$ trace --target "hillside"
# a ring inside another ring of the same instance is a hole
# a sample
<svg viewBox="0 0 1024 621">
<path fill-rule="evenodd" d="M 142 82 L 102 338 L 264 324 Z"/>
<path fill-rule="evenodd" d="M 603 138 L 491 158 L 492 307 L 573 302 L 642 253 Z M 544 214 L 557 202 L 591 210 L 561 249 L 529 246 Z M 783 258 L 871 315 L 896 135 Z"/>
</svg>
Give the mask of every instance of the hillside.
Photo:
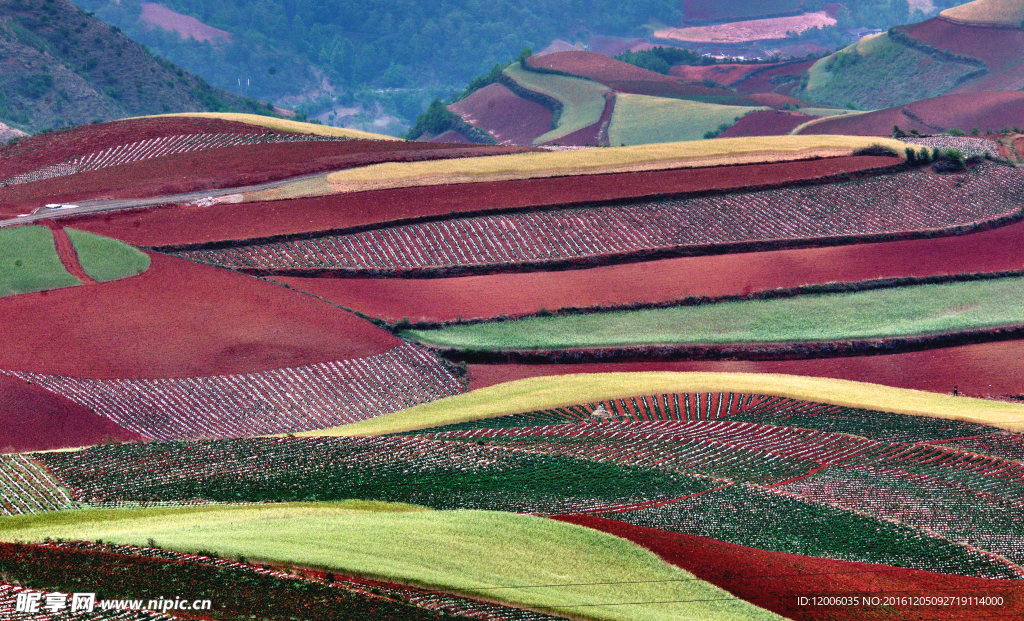
<svg viewBox="0 0 1024 621">
<path fill-rule="evenodd" d="M 48 0 L 30 3 L 19 0 L 0 0 L 0 58 L 6 59 L 0 65 L 0 121 L 14 128 L 30 131 L 147 114 L 190 111 L 227 110 L 268 112 L 259 102 L 242 99 L 216 89 L 168 62 L 154 57 L 115 28 L 110 27 L 64 0 Z"/>
</svg>

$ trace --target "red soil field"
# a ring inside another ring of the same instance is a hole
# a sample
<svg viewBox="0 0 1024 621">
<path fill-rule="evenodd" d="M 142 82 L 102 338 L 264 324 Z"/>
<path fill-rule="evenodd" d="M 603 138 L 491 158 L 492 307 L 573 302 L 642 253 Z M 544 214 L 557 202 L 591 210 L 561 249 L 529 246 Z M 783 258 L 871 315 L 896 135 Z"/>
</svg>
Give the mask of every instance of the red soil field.
<svg viewBox="0 0 1024 621">
<path fill-rule="evenodd" d="M 548 68 L 587 78 L 603 84 L 618 92 L 667 97 L 728 97 L 738 102 L 745 99 L 729 91 L 697 84 L 683 84 L 678 78 L 661 74 L 637 67 L 596 53 L 584 51 L 568 51 L 532 57 L 528 60 L 531 66 Z"/>
<path fill-rule="evenodd" d="M 714 65 L 697 66 L 681 65 L 671 67 L 670 75 L 693 82 L 699 82 L 705 79 L 710 79 L 721 84 L 729 86 L 745 78 L 755 71 L 763 70 L 766 65 L 752 64 L 718 64 Z"/>
<path fill-rule="evenodd" d="M 400 345 L 401 341 L 366 321 L 318 300 L 257 279 L 163 255 L 153 254 L 150 268 L 141 275 L 96 285 L 0 298 L 0 333 L 4 334 L 4 347 L 0 349 L 0 369 L 102 379 L 180 377 L 252 372 L 376 355 Z"/>
<path fill-rule="evenodd" d="M 19 379 L 0 374 L 0 452 L 17 452 L 45 450 L 94 445 L 108 440 L 119 441 L 144 440 L 142 436 L 122 428 L 107 419 L 76 403 Z"/>
<path fill-rule="evenodd" d="M 744 116 L 735 124 L 719 136 L 723 138 L 751 136 L 785 135 L 801 124 L 811 120 L 816 117 L 772 110 L 770 111 L 760 111 Z"/>
<path fill-rule="evenodd" d="M 1017 29 L 974 26 L 954 23 L 941 18 L 935 18 L 907 26 L 900 27 L 908 36 L 944 51 L 976 59 L 985 63 L 992 72 L 1000 72 L 1019 65 L 1024 57 L 1024 31 Z"/>
<path fill-rule="evenodd" d="M 652 551 L 671 563 L 678 566 L 742 599 L 795 621 L 837 621 L 869 619 L 884 619 L 888 621 L 925 619 L 936 620 L 975 618 L 1020 618 L 1024 613 L 1024 584 L 1018 581 L 966 577 L 874 564 L 832 560 L 756 549 L 707 538 L 637 526 L 594 516 L 562 515 L 552 519 L 588 527 L 627 539 Z M 1005 597 L 1002 607 L 910 606 L 875 607 L 799 605 L 797 597 L 810 595 L 855 596 L 863 597 L 908 596 Z"/>
<path fill-rule="evenodd" d="M 159 157 L 72 175 L 0 188 L 0 216 L 14 216 L 46 203 L 57 202 L 71 203 L 92 198 L 136 198 L 168 195 L 219 188 L 239 187 L 311 174 L 391 161 L 408 161 L 493 155 L 521 151 L 523 148 L 451 145 L 415 142 L 353 140 L 343 141 L 283 143 L 238 146 Z"/>
<path fill-rule="evenodd" d="M 208 133 L 237 133 L 256 134 L 271 133 L 270 129 L 238 122 L 202 118 L 169 117 L 165 118 L 132 119 L 92 125 L 86 125 L 23 139 L 16 144 L 0 147 L 0 181 L 15 175 L 29 172 L 48 165 L 61 163 L 77 156 L 100 151 L 112 147 L 154 138 L 178 135 Z"/>
<path fill-rule="evenodd" d="M 779 109 L 788 104 L 791 106 L 804 106 L 808 104 L 794 97 L 789 96 L 776 93 L 757 93 L 750 96 L 751 100 L 758 104 L 774 108 Z"/>
<path fill-rule="evenodd" d="M 510 273 L 442 279 L 352 279 L 273 277 L 293 287 L 315 294 L 340 305 L 393 322 L 405 317 L 415 321 L 446 321 L 522 315 L 561 308 L 662 302 L 690 297 L 719 297 L 833 282 L 851 282 L 881 278 L 918 277 L 964 273 L 1024 270 L 1024 222 L 997 229 L 963 236 L 765 252 L 688 257 L 559 272 Z"/>
<path fill-rule="evenodd" d="M 183 38 L 191 38 L 197 41 L 207 41 L 213 43 L 230 43 L 232 38 L 230 33 L 207 25 L 193 17 L 181 14 L 155 3 L 142 1 L 140 19 L 152 27 L 156 26 L 167 30 L 176 32 Z"/>
<path fill-rule="evenodd" d="M 573 146 L 608 146 L 606 131 L 609 126 L 615 103 L 615 93 L 605 93 L 605 106 L 597 123 L 588 126 L 554 140 L 543 143 L 548 145 Z"/>
<path fill-rule="evenodd" d="M 1011 91 L 1007 92 L 968 93 L 951 94 L 919 101 L 907 105 L 872 112 L 825 120 L 805 128 L 799 133 L 807 134 L 891 135 L 894 124 L 905 130 L 916 129 L 922 133 L 938 133 L 946 129 L 957 128 L 968 133 L 975 127 L 983 131 L 991 130 L 996 131 L 1008 127 L 1024 127 L 1024 92 Z"/>
<path fill-rule="evenodd" d="M 733 84 L 737 91 L 744 94 L 779 92 L 786 95 L 799 81 L 800 76 L 817 61 L 810 61 L 772 65 L 762 65 L 764 69 L 752 73 L 747 77 Z M 771 78 L 779 78 L 783 76 L 791 76 L 792 83 L 782 84 L 773 83 Z"/>
<path fill-rule="evenodd" d="M 523 365 L 519 364 L 469 365 L 470 390 L 527 377 L 588 373 L 657 371 L 775 373 L 850 380 L 950 394 L 956 386 L 962 395 L 985 397 L 1024 397 L 1024 340 L 969 345 L 915 352 L 870 356 L 774 361 L 701 361 Z"/>
<path fill-rule="evenodd" d="M 487 132 L 501 143 L 522 144 L 531 144 L 534 139 L 550 130 L 554 114 L 542 105 L 519 97 L 503 85 L 495 83 L 478 90 L 465 99 L 449 106 L 449 110 L 457 114 L 467 122 Z"/>
<path fill-rule="evenodd" d="M 145 246 L 188 244 L 347 228 L 411 218 L 470 212 L 484 209 L 495 210 L 629 198 L 660 193 L 680 193 L 779 184 L 896 165 L 902 161 L 891 157 L 853 156 L 793 162 L 586 176 L 582 183 L 579 176 L 468 184 L 455 186 L 426 186 L 257 203 L 216 205 L 212 207 L 180 206 L 69 218 L 63 224 Z"/>
</svg>

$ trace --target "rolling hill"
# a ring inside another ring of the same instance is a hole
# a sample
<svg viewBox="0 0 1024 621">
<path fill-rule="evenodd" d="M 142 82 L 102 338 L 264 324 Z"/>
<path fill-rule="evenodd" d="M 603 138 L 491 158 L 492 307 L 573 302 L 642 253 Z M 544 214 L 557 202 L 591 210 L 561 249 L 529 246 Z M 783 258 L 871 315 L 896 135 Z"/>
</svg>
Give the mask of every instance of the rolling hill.
<svg viewBox="0 0 1024 621">
<path fill-rule="evenodd" d="M 255 101 L 241 98 L 210 87 L 207 83 L 164 60 L 157 58 L 120 32 L 64 0 L 47 0 L 43 2 L 22 2 L 18 0 L 0 0 L 0 81 L 0 121 L 15 128 L 29 131 L 117 119 L 122 117 L 172 112 L 222 110 L 269 113 L 268 107 Z"/>
</svg>

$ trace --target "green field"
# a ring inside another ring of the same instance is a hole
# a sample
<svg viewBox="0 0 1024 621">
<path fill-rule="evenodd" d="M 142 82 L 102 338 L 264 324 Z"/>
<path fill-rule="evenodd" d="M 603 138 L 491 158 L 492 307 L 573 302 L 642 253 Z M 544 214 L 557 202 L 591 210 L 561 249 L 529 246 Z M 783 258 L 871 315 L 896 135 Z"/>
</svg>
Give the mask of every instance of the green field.
<svg viewBox="0 0 1024 621">
<path fill-rule="evenodd" d="M 1024 431 L 1024 405 L 948 395 L 846 380 L 765 373 L 657 372 L 636 373 L 590 373 L 532 378 L 499 384 L 344 426 L 298 434 L 304 436 L 334 435 L 343 436 L 374 435 L 403 432 L 506 415 L 640 395 L 698 392 L 729 392 L 770 395 L 864 409 L 964 421 L 988 425 L 1012 431 Z"/>
<path fill-rule="evenodd" d="M 74 245 L 81 266 L 90 277 L 99 282 L 107 282 L 137 275 L 148 270 L 150 263 L 149 256 L 133 247 L 117 240 L 70 228 L 65 230 Z"/>
<path fill-rule="evenodd" d="M 732 126 L 738 118 L 755 111 L 766 109 L 762 107 L 731 106 L 668 98 L 631 94 L 617 94 L 609 130 L 609 144 L 619 146 L 698 140 L 703 139 L 706 132 L 716 130 L 722 124 Z"/>
<path fill-rule="evenodd" d="M 1024 277 L 1006 277 L 1001 279 L 913 286 L 846 293 L 802 295 L 784 299 L 735 301 L 655 309 L 528 317 L 520 319 L 407 331 L 403 335 L 433 346 L 476 351 L 565 349 L 663 345 L 814 342 L 903 337 L 1024 324 Z"/>
<path fill-rule="evenodd" d="M 943 10 L 940 15 L 944 18 L 955 21 L 970 23 L 979 23 L 1018 27 L 1024 26 L 1024 3 L 1019 0 L 976 0 L 969 3 Z"/>
<path fill-rule="evenodd" d="M 55 289 L 79 285 L 79 280 L 66 271 L 56 251 L 52 234 L 47 228 L 33 225 L 0 229 L 0 297 L 4 296 Z"/>
<path fill-rule="evenodd" d="M 794 91 L 793 95 L 810 102 L 841 107 L 853 106 L 863 110 L 887 108 L 941 95 L 955 86 L 960 79 L 978 70 L 976 66 L 958 61 L 935 59 L 926 53 L 899 43 L 885 33 L 865 39 L 817 62 L 809 70 L 805 88 Z"/>
<path fill-rule="evenodd" d="M 152 537 L 160 547 L 182 551 L 213 550 L 226 557 L 245 556 L 253 561 L 301 565 L 383 578 L 459 592 L 582 618 L 616 620 L 781 619 L 777 615 L 757 608 L 665 562 L 652 553 L 625 540 L 596 531 L 541 518 L 505 513 L 470 511 L 426 511 L 412 506 L 350 501 L 342 503 L 309 503 L 136 510 L 89 510 L 0 518 L 0 540 L 39 541 L 47 537 L 143 545 Z M 634 602 L 678 602 L 651 605 Z"/>
<path fill-rule="evenodd" d="M 561 102 L 563 109 L 556 128 L 536 138 L 533 143 L 538 144 L 553 141 L 599 121 L 605 106 L 605 93 L 611 91 L 606 86 L 590 80 L 553 74 L 549 74 L 526 70 L 515 63 L 505 69 L 505 74 L 525 89 L 544 94 Z"/>
</svg>

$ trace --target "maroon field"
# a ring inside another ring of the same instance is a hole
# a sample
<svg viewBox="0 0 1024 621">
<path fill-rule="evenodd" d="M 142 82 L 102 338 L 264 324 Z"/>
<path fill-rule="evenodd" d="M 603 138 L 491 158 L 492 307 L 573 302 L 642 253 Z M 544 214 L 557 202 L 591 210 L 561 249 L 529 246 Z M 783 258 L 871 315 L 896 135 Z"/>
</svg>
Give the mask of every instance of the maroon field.
<svg viewBox="0 0 1024 621">
<path fill-rule="evenodd" d="M 0 453 L 46 450 L 93 445 L 106 442 L 121 442 L 145 439 L 140 435 L 122 428 L 105 418 L 76 403 L 20 379 L 0 374 Z"/>
<path fill-rule="evenodd" d="M 936 596 L 975 597 L 1002 596 L 1005 603 L 997 608 L 966 607 L 980 618 L 1020 618 L 1024 613 L 1024 586 L 1019 581 L 976 578 L 930 572 L 883 565 L 816 558 L 781 552 L 766 551 L 696 536 L 642 527 L 594 516 L 562 515 L 553 519 L 595 529 L 627 539 L 654 552 L 666 560 L 747 601 L 795 621 L 850 621 L 866 619 L 943 621 L 966 618 L 963 607 L 941 606 L 830 606 L 800 605 L 798 598 L 817 595 L 873 597 L 878 596 L 932 597 Z"/>
<path fill-rule="evenodd" d="M 449 106 L 450 110 L 460 116 L 468 123 L 488 133 L 501 143 L 530 144 L 535 138 L 551 130 L 553 113 L 542 105 L 519 97 L 503 85 L 495 83 L 478 90 L 465 99 Z"/>
<path fill-rule="evenodd" d="M 752 3 L 741 0 L 683 0 L 683 10 L 685 19 L 691 22 L 712 21 L 727 21 L 774 16 L 798 11 L 804 0 L 766 0 L 762 2 Z"/>
<path fill-rule="evenodd" d="M 580 364 L 470 364 L 470 388 L 474 389 L 527 377 L 588 373 L 662 371 L 690 372 L 695 371 L 759 373 L 776 373 L 850 380 L 950 394 L 954 388 L 968 396 L 1004 398 L 1024 398 L 1024 342 L 1019 340 L 959 346 L 915 352 L 868 356 L 776 361 L 656 361 Z"/>
<path fill-rule="evenodd" d="M 14 216 L 46 203 L 59 202 L 67 203 L 96 198 L 135 198 L 170 195 L 212 189 L 247 186 L 300 176 L 384 162 L 408 161 L 493 155 L 522 151 L 522 147 L 469 146 L 414 142 L 351 140 L 246 145 L 191 152 L 131 162 L 96 170 L 0 188 L 0 216 Z"/>
<path fill-rule="evenodd" d="M 994 73 L 1004 71 L 1020 64 L 1020 60 L 1024 53 L 1024 31 L 1012 28 L 996 28 L 955 23 L 941 18 L 934 18 L 926 21 L 898 28 L 908 36 L 936 48 L 953 54 L 967 57 L 982 61 Z"/>
<path fill-rule="evenodd" d="M 835 134 L 888 136 L 892 134 L 893 126 L 897 125 L 905 131 L 916 130 L 924 134 L 940 133 L 948 129 L 957 129 L 970 133 L 975 127 L 983 132 L 1024 126 L 1024 92 L 1016 91 L 1001 92 L 951 94 L 915 102 L 907 105 L 866 113 L 832 118 L 813 124 L 801 130 L 800 134 Z"/>
<path fill-rule="evenodd" d="M 717 64 L 713 65 L 681 65 L 673 66 L 670 70 L 670 75 L 692 82 L 698 82 L 709 79 L 725 86 L 731 86 L 755 72 L 764 69 L 765 65 L 759 64 Z"/>
<path fill-rule="evenodd" d="M 800 125 L 815 118 L 800 114 L 772 110 L 754 112 L 743 117 L 735 124 L 719 136 L 723 138 L 753 136 L 785 135 Z"/>
<path fill-rule="evenodd" d="M 404 316 L 414 321 L 446 321 L 532 314 L 541 310 L 662 302 L 692 297 L 740 296 L 758 292 L 833 282 L 852 282 L 876 279 L 1024 270 L 1024 222 L 995 229 L 961 236 L 815 248 L 678 258 L 559 272 L 511 273 L 436 279 L 308 278 L 274 277 L 296 289 L 308 291 L 335 303 L 394 323 Z"/>
<path fill-rule="evenodd" d="M 735 83 L 734 86 L 739 93 L 747 94 L 762 93 L 777 93 L 789 96 L 791 90 L 799 84 L 800 76 L 816 62 L 814 60 L 791 63 L 785 63 L 777 65 L 761 65 L 762 69 L 753 72 L 747 77 Z"/>
<path fill-rule="evenodd" d="M 5 346 L 0 352 L 1 369 L 93 378 L 148 378 L 201 376 L 258 371 L 370 356 L 388 351 L 402 342 L 369 322 L 320 301 L 265 281 L 155 253 L 149 270 L 138 276 L 91 286 L 12 296 L 0 299 L 0 330 L 5 336 Z"/>
<path fill-rule="evenodd" d="M 643 196 L 782 185 L 799 181 L 896 166 L 902 161 L 896 158 L 880 156 L 852 156 L 790 162 L 586 176 L 584 184 L 574 177 L 565 177 L 467 184 L 455 186 L 426 186 L 257 203 L 215 205 L 211 207 L 181 205 L 119 213 L 68 218 L 63 224 L 143 246 L 160 246 L 255 238 L 356 227 L 400 220 L 454 214 L 631 198 Z"/>
<path fill-rule="evenodd" d="M 727 90 L 696 84 L 684 84 L 678 77 L 664 75 L 644 69 L 595 53 L 584 51 L 568 51 L 532 57 L 527 61 L 533 66 L 551 69 L 587 78 L 603 84 L 618 92 L 665 97 L 727 97 L 731 99 L 730 103 L 748 103 L 745 99 Z"/>
</svg>

